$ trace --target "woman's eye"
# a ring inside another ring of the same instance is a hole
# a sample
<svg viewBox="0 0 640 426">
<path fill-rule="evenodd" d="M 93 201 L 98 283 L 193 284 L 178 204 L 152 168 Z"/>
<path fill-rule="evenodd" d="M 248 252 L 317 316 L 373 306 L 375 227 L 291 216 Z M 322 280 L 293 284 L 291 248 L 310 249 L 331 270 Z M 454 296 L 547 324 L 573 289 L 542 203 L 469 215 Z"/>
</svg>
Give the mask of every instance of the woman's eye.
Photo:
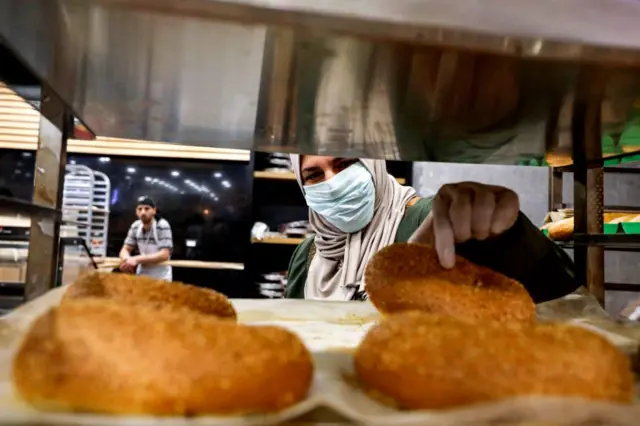
<svg viewBox="0 0 640 426">
<path fill-rule="evenodd" d="M 314 173 L 307 175 L 305 179 L 305 182 L 311 182 L 319 180 L 321 177 L 321 173 Z"/>
</svg>

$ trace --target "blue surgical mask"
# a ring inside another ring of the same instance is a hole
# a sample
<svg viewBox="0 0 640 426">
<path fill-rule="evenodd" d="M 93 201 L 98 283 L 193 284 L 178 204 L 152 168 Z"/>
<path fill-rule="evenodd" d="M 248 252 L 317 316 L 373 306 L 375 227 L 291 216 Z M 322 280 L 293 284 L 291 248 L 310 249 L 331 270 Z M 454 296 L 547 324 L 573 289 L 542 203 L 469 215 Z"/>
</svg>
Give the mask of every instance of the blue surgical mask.
<svg viewBox="0 0 640 426">
<path fill-rule="evenodd" d="M 305 197 L 308 206 L 341 231 L 347 233 L 353 233 L 361 230 L 372 220 L 374 212 L 375 196 L 375 190 L 372 175 L 362 163 L 355 163 L 326 181 L 304 187 Z"/>
</svg>

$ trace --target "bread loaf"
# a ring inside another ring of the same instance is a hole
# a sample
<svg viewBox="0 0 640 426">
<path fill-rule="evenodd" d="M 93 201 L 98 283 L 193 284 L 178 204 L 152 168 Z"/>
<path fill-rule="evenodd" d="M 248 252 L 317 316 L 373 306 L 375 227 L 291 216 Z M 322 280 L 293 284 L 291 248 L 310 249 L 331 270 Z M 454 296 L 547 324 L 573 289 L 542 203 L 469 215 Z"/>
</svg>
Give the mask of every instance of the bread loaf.
<svg viewBox="0 0 640 426">
<path fill-rule="evenodd" d="M 279 411 L 304 399 L 311 384 L 313 368 L 310 354 L 296 335 L 278 327 L 241 325 L 181 308 L 123 304 L 116 300 L 100 299 L 82 299 L 65 302 L 37 319 L 21 344 L 13 363 L 13 379 L 18 395 L 38 409 L 121 414 L 167 415 L 241 414 Z"/>
<path fill-rule="evenodd" d="M 503 324 L 492 321 L 473 323 L 449 317 L 437 316 L 417 312 L 392 315 L 370 330 L 356 351 L 354 361 L 356 375 L 362 387 L 375 398 L 403 409 L 441 409 L 526 395 L 543 396 L 579 397 L 623 403 L 631 402 L 634 394 L 634 378 L 628 358 L 601 336 L 579 327 L 556 324 L 529 324 L 517 323 Z"/>
<path fill-rule="evenodd" d="M 502 321 L 517 321 L 532 322 L 535 318 L 535 305 L 525 288 L 519 283 L 501 274 L 484 267 L 476 265 L 457 255 L 455 266 L 451 269 L 441 268 L 435 249 L 427 245 L 415 244 L 394 244 L 383 249 L 371 258 L 365 270 L 365 278 L 366 290 L 370 300 L 380 312 L 386 314 L 411 310 L 417 310 L 456 317 L 482 321 L 490 319 Z"/>
<path fill-rule="evenodd" d="M 570 239 L 573 235 L 574 229 L 574 218 L 567 218 L 552 223 L 548 228 L 548 235 L 550 239 L 557 241 L 562 241 Z"/>
<path fill-rule="evenodd" d="M 574 231 L 574 218 L 571 217 L 548 224 L 548 235 L 550 239 L 557 241 L 562 241 L 570 239 L 573 235 Z M 624 212 L 607 212 L 603 214 L 603 223 L 620 223 L 633 221 L 633 220 L 637 215 Z"/>
<path fill-rule="evenodd" d="M 227 319 L 236 319 L 236 312 L 229 300 L 223 295 L 215 291 L 177 282 L 169 282 L 145 276 L 140 276 L 124 274 L 99 273 L 95 272 L 81 277 L 69 287 L 62 299 L 63 304 L 70 300 L 91 298 L 114 299 L 123 303 L 138 304 L 145 304 L 158 307 L 181 307 Z"/>
</svg>

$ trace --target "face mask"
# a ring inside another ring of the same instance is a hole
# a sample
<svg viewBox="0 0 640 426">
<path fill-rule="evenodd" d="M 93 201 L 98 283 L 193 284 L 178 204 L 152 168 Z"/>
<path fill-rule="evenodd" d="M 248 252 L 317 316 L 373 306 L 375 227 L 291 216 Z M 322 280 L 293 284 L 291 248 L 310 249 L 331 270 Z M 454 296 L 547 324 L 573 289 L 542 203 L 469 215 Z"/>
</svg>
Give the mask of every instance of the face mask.
<svg viewBox="0 0 640 426">
<path fill-rule="evenodd" d="M 372 176 L 362 163 L 355 163 L 328 180 L 320 183 L 304 187 L 306 203 L 314 211 L 343 232 L 348 233 L 354 233 L 364 228 L 373 219 L 375 199 L 375 189 Z"/>
</svg>

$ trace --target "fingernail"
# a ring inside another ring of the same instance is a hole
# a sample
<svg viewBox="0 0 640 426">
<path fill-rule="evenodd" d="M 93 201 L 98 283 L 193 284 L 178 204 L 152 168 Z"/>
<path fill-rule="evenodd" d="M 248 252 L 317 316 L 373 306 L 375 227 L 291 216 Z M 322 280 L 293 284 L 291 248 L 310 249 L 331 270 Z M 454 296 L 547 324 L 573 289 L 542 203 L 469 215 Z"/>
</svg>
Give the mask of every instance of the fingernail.
<svg viewBox="0 0 640 426">
<path fill-rule="evenodd" d="M 453 251 L 449 249 L 446 249 L 443 253 L 442 266 L 445 268 L 449 269 L 453 267 L 455 263 L 455 257 Z"/>
</svg>

